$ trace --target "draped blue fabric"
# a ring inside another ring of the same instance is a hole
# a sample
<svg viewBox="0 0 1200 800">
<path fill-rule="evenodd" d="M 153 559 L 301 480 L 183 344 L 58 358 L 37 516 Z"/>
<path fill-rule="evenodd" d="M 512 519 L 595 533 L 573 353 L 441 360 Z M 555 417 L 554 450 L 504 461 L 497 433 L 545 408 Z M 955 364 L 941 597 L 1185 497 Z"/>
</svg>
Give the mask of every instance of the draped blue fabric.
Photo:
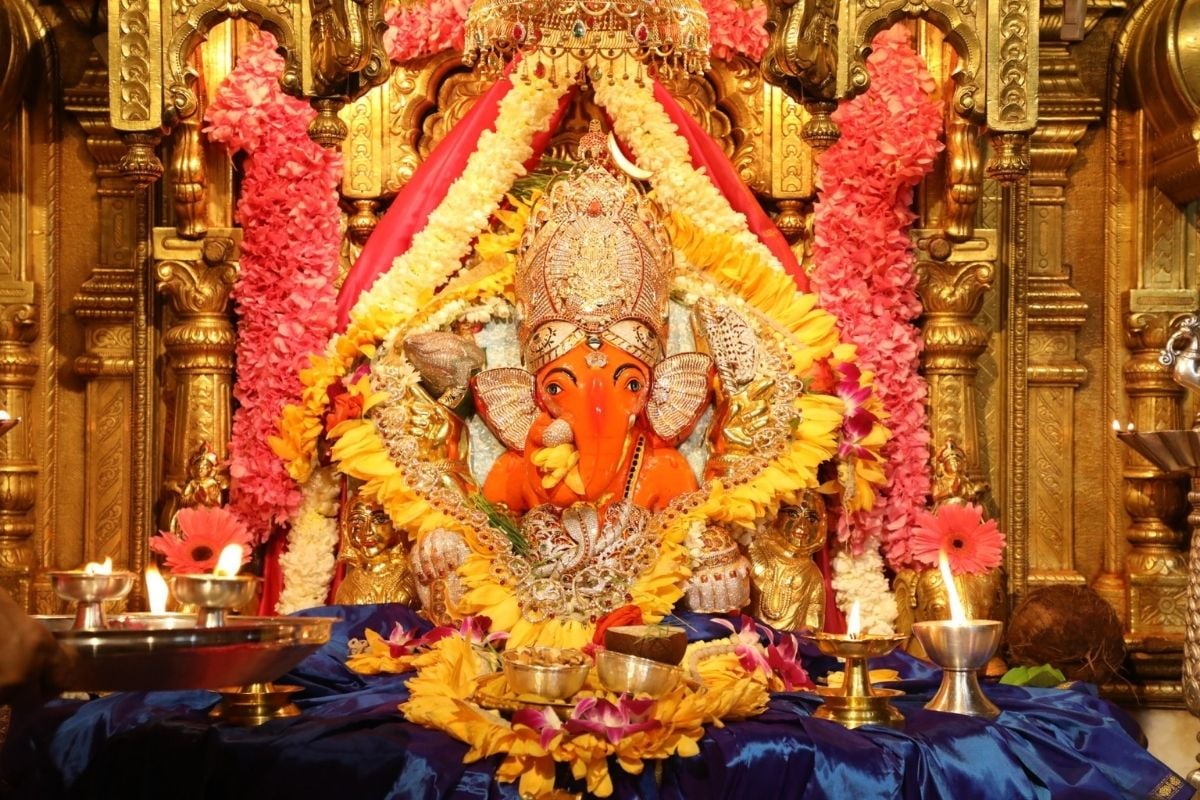
<svg viewBox="0 0 1200 800">
<path fill-rule="evenodd" d="M 0 795 L 18 798 L 290 798 L 517 798 L 516 787 L 492 780 L 497 759 L 463 765 L 466 746 L 438 732 L 407 723 L 396 708 L 406 697 L 405 676 L 360 676 L 344 668 L 348 640 L 369 627 L 387 633 L 395 621 L 423 629 L 429 625 L 402 605 L 321 608 L 308 614 L 340 616 L 331 641 L 280 682 L 302 685 L 302 716 L 249 729 L 210 723 L 206 715 L 218 696 L 202 691 L 115 694 L 85 703 L 58 701 L 15 727 L 0 767 Z M 908 720 L 903 731 L 872 727 L 851 731 L 811 716 L 820 700 L 805 693 L 776 694 L 763 716 L 708 730 L 697 758 L 673 758 L 637 777 L 612 768 L 616 796 L 623 798 L 792 798 L 872 800 L 876 798 L 1162 798 L 1172 800 L 1193 796 L 1186 783 L 1139 746 L 1140 729 L 1123 711 L 1098 698 L 1086 684 L 1072 690 L 1023 688 L 988 684 L 985 691 L 1004 711 L 995 722 L 923 710 L 941 678 L 937 670 L 901 653 L 872 664 L 897 669 L 904 679 L 891 685 L 907 693 L 895 702 Z M 680 616 L 694 640 L 719 637 L 729 632 L 704 616 L 685 614 Z M 813 652 L 806 653 L 809 672 L 817 677 L 837 665 Z"/>
</svg>

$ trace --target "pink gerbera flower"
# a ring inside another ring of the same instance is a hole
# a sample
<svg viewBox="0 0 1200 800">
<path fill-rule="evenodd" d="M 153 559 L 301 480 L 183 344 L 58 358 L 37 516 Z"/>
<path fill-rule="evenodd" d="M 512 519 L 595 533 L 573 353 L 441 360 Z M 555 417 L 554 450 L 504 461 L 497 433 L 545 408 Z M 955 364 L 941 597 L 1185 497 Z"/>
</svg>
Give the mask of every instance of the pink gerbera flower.
<svg viewBox="0 0 1200 800">
<path fill-rule="evenodd" d="M 214 507 L 181 508 L 176 515 L 178 533 L 164 531 L 150 540 L 150 548 L 165 557 L 167 567 L 176 572 L 190 574 L 201 574 L 213 571 L 222 550 L 230 544 L 239 544 L 243 550 L 242 563 L 246 563 L 250 556 L 251 537 L 244 524 L 231 512 L 224 508 Z"/>
<path fill-rule="evenodd" d="M 999 530 L 995 520 L 983 520 L 983 508 L 973 504 L 963 505 L 946 503 L 933 512 L 923 511 L 918 513 L 911 540 L 911 550 L 914 561 L 936 567 L 940 551 L 945 551 L 952 573 L 957 574 L 980 574 L 1001 565 L 1005 536 Z"/>
</svg>

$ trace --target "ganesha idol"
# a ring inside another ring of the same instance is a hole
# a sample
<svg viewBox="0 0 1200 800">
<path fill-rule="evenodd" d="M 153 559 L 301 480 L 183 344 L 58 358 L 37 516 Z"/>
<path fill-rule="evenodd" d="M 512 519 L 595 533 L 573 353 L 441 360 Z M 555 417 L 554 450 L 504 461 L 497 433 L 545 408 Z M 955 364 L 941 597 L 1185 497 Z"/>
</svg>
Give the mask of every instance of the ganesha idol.
<svg viewBox="0 0 1200 800">
<path fill-rule="evenodd" d="M 834 454 L 841 418 L 838 398 L 806 394 L 798 369 L 837 344 L 832 325 L 818 319 L 818 346 L 809 346 L 727 287 L 678 262 L 658 207 L 607 159 L 602 138 L 592 132 L 581 141 L 581 165 L 553 179 L 529 211 L 509 268 L 484 261 L 443 287 L 424 308 L 385 336 L 370 360 L 366 428 L 343 433 L 331 446 L 332 461 L 360 496 L 376 502 L 410 538 L 406 552 L 423 613 L 437 621 L 482 614 L 510 635 L 510 644 L 583 645 L 600 617 L 624 605 L 638 606 L 649 623 L 670 612 L 679 602 L 701 613 L 751 610 L 751 598 L 770 597 L 774 608 L 791 608 L 790 617 L 770 620 L 779 627 L 799 627 L 822 619 L 822 576 L 805 554 L 808 569 L 762 562 L 796 557 L 789 506 L 803 501 L 817 485 L 816 465 Z"/>
</svg>

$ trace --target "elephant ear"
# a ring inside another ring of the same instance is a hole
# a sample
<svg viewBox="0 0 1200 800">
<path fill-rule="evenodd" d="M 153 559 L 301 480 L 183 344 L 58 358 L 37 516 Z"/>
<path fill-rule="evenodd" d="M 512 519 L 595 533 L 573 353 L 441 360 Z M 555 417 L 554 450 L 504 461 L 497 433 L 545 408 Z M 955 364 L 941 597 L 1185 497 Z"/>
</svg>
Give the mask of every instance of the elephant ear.
<svg viewBox="0 0 1200 800">
<path fill-rule="evenodd" d="M 509 449 L 519 452 L 524 451 L 528 434 L 539 412 L 534 397 L 534 376 L 522 368 L 495 368 L 480 372 L 471 379 L 477 410 L 489 428 Z"/>
<path fill-rule="evenodd" d="M 655 366 L 650 396 L 646 408 L 647 418 L 654 432 L 669 443 L 674 444 L 686 437 L 699 419 L 708 401 L 713 365 L 712 357 L 702 353 L 692 352 L 678 354 L 668 357 Z"/>
</svg>

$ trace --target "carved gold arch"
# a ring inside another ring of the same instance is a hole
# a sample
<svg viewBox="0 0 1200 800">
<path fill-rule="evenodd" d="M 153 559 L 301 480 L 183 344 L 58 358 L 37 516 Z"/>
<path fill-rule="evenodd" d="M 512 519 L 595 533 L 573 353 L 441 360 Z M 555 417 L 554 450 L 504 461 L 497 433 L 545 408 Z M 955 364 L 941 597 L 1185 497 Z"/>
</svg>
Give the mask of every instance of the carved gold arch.
<svg viewBox="0 0 1200 800">
<path fill-rule="evenodd" d="M 842 6 L 852 20 L 849 28 L 852 32 L 847 56 L 839 66 L 840 96 L 850 97 L 865 91 L 869 85 L 866 61 L 874 37 L 877 33 L 906 18 L 920 18 L 929 21 L 943 31 L 945 41 L 954 47 L 961 60 L 958 70 L 954 73 L 955 89 L 953 107 L 956 112 L 975 121 L 984 121 L 987 115 L 986 90 L 981 84 L 985 63 L 985 50 L 981 32 L 986 30 L 985 20 L 975 18 L 975 0 L 958 0 L 954 4 L 940 1 L 913 3 L 908 0 L 889 0 L 883 3 L 873 4 L 867 0 L 851 0 Z"/>
<path fill-rule="evenodd" d="M 285 63 L 280 82 L 286 91 L 298 95 L 311 86 L 311 74 L 305 86 L 301 39 L 302 21 L 301 4 L 284 0 L 237 0 L 236 4 L 225 0 L 175 0 L 170 6 L 163 6 L 164 16 L 170 14 L 169 38 L 166 43 L 163 63 L 166 73 L 164 107 L 162 123 L 169 127 L 179 120 L 191 116 L 197 109 L 197 97 L 193 85 L 198 74 L 188 61 L 194 49 L 215 26 L 231 18 L 243 18 L 252 24 L 273 34 L 284 52 Z M 114 63 L 113 50 L 120 47 L 120 39 L 116 37 L 110 45 L 110 63 Z"/>
</svg>

